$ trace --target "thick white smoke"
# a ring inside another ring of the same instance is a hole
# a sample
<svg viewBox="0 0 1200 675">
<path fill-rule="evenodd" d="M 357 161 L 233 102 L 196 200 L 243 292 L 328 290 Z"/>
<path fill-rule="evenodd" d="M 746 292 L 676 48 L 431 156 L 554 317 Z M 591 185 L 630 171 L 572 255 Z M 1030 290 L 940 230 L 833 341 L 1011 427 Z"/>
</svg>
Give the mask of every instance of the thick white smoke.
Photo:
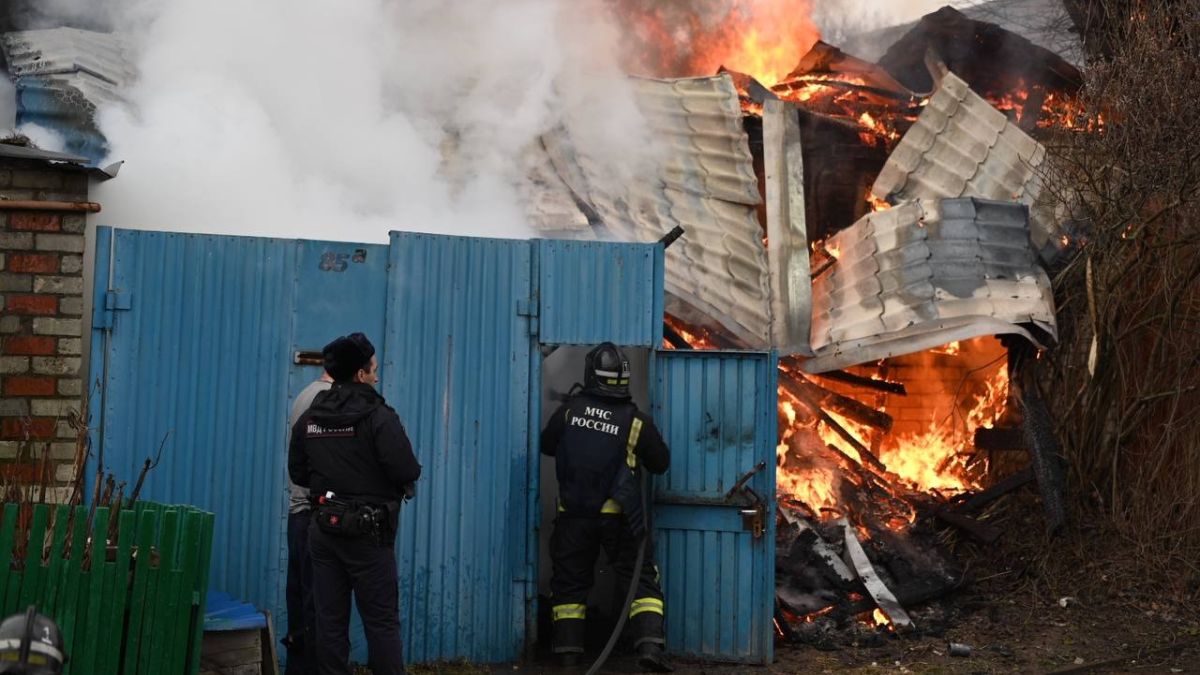
<svg viewBox="0 0 1200 675">
<path fill-rule="evenodd" d="M 96 222 L 128 227 L 383 242 L 391 229 L 494 236 L 531 237 L 515 185 L 520 179 L 519 151 L 567 116 L 584 120 L 576 140 L 593 145 L 589 151 L 619 163 L 645 154 L 646 143 L 630 87 L 615 65 L 612 31 L 591 2 L 571 0 L 261 0 L 129 0 L 113 10 L 113 27 L 134 40 L 140 78 L 127 93 L 130 105 L 100 110 L 98 120 L 110 143 L 112 160 L 125 160 L 119 176 L 92 191 L 104 207 Z"/>
<path fill-rule="evenodd" d="M 823 39 L 837 47 L 848 38 L 881 29 L 915 21 L 924 15 L 947 5 L 958 7 L 975 4 L 984 0 L 815 0 L 813 18 L 822 31 Z M 870 60 L 874 60 L 875 54 L 869 54 Z"/>
</svg>

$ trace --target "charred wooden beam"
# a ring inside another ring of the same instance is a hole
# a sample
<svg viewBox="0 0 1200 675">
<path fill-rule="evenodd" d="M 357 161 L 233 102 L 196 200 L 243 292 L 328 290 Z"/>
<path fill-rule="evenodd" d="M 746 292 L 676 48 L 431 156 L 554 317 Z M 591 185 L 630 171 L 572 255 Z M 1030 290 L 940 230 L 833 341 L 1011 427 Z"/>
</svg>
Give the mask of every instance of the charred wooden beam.
<svg viewBox="0 0 1200 675">
<path fill-rule="evenodd" d="M 835 258 L 829 257 L 815 270 L 811 273 L 810 278 L 814 280 L 821 276 L 825 272 L 833 267 L 837 261 Z"/>
<path fill-rule="evenodd" d="M 872 379 L 841 370 L 836 370 L 814 374 L 818 377 L 887 393 L 906 396 L 907 392 L 903 383 Z"/>
<path fill-rule="evenodd" d="M 935 577 L 927 577 L 896 585 L 892 590 L 897 599 L 902 605 L 909 606 L 919 605 L 947 595 L 963 586 L 963 579 L 959 578 Z M 872 599 L 864 599 L 845 604 L 843 612 L 846 616 L 854 616 L 870 610 L 876 606 Z"/>
<path fill-rule="evenodd" d="M 676 349 L 690 350 L 694 348 L 676 331 L 668 324 L 665 321 L 662 326 L 664 339 Z"/>
<path fill-rule="evenodd" d="M 856 422 L 889 432 L 894 422 L 891 416 L 854 399 L 826 389 L 793 372 L 793 377 L 781 377 L 779 383 L 791 395 L 824 410 L 828 409 Z"/>
<path fill-rule="evenodd" d="M 800 400 L 808 406 L 818 417 L 820 421 L 830 428 L 854 448 L 861 460 L 857 463 L 865 467 L 869 467 L 874 471 L 880 473 L 886 473 L 886 466 L 861 442 L 840 424 L 831 417 L 814 402 L 801 398 Z"/>
<path fill-rule="evenodd" d="M 826 86 L 832 88 L 838 88 L 877 96 L 888 101 L 898 101 L 910 104 L 907 113 L 918 114 L 921 109 L 919 97 L 911 92 L 899 92 L 880 87 L 862 84 L 820 76 L 801 76 L 775 85 L 769 89 L 775 94 L 784 94 L 811 86 Z"/>
<path fill-rule="evenodd" d="M 998 540 L 1002 533 L 999 528 L 982 522 L 971 517 L 949 510 L 943 509 L 934 513 L 937 519 L 961 530 L 981 543 L 990 544 Z"/>
<path fill-rule="evenodd" d="M 960 504 L 952 508 L 957 512 L 965 514 L 978 511 L 988 504 L 1005 495 L 1018 489 L 1034 480 L 1034 472 L 1032 468 L 1027 468 L 997 482 L 990 487 L 967 498 Z"/>
</svg>

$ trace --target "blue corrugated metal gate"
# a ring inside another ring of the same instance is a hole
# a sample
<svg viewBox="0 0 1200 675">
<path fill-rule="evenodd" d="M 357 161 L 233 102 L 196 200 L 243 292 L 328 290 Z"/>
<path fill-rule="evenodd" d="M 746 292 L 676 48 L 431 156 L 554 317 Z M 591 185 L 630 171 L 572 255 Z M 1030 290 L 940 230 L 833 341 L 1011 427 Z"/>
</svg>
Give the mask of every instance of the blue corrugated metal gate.
<svg viewBox="0 0 1200 675">
<path fill-rule="evenodd" d="M 755 663 L 770 663 L 773 649 L 776 398 L 776 362 L 768 353 L 660 352 L 657 359 L 653 414 L 672 453 L 672 467 L 656 484 L 654 510 L 658 557 L 666 603 L 668 650 L 680 655 Z M 742 476 L 750 475 L 742 490 L 730 495 Z"/>
<path fill-rule="evenodd" d="M 604 340 L 652 348 L 661 342 L 663 255 L 660 246 L 583 242 L 501 240 L 394 233 L 388 246 L 99 229 L 91 377 L 104 383 L 92 406 L 106 465 L 129 481 L 170 431 L 161 465 L 149 476 L 144 498 L 192 503 L 218 513 L 211 586 L 271 610 L 282 629 L 286 549 L 285 422 L 291 398 L 320 373 L 317 366 L 303 364 L 298 353 L 317 350 L 333 336 L 363 329 L 379 346 L 382 391 L 403 418 L 425 471 L 415 500 L 404 507 L 399 542 L 406 652 L 412 662 L 454 659 L 494 662 L 518 659 L 534 632 L 537 573 L 539 387 L 542 344 L 593 344 Z M 765 354 L 714 354 L 653 357 L 656 409 L 676 462 L 658 492 L 659 548 L 667 595 L 670 647 L 680 653 L 746 661 L 770 659 L 771 534 L 759 539 L 739 529 L 738 508 L 716 503 L 740 473 L 761 458 L 774 463 L 773 365 Z M 758 493 L 773 500 L 773 471 L 752 479 Z M 358 629 L 352 631 L 357 659 L 365 656 Z"/>
<path fill-rule="evenodd" d="M 458 657 L 487 662 L 511 660 L 522 652 L 530 577 L 524 543 L 528 524 L 525 498 L 532 480 L 528 421 L 530 354 L 535 348 L 532 324 L 531 242 L 392 233 L 388 296 L 387 359 L 381 388 L 406 425 L 424 469 L 417 498 L 405 507 L 399 540 L 404 581 L 405 648 L 414 662 Z"/>
</svg>

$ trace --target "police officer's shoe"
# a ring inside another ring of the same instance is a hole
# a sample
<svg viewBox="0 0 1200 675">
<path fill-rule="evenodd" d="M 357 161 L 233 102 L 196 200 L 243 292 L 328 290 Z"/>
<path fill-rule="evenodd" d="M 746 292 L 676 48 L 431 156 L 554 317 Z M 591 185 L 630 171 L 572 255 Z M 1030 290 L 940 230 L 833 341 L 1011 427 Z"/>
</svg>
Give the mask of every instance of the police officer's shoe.
<svg viewBox="0 0 1200 675">
<path fill-rule="evenodd" d="M 639 667 L 648 672 L 668 673 L 674 671 L 674 667 L 666 658 L 662 645 L 656 642 L 644 642 L 637 647 L 638 656 L 637 661 Z"/>
</svg>

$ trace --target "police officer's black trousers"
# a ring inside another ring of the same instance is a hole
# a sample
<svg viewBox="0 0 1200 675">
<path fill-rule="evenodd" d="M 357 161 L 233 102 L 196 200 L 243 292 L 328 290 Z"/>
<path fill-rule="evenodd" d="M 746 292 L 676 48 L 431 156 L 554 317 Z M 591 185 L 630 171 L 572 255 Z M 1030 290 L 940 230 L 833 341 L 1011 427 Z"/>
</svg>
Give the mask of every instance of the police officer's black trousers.
<svg viewBox="0 0 1200 675">
<path fill-rule="evenodd" d="M 593 573 L 598 554 L 603 548 L 616 577 L 615 595 L 623 599 L 627 594 L 640 541 L 632 536 L 622 515 L 602 515 L 595 517 L 579 517 L 560 513 L 555 521 L 550 546 L 553 570 L 551 584 L 555 653 L 578 653 L 583 651 L 584 627 L 587 597 L 593 583 Z M 637 589 L 634 602 L 629 611 L 629 631 L 635 646 L 645 642 L 663 643 L 663 602 L 652 545 L 648 543 L 641 570 L 637 571 Z"/>
<path fill-rule="evenodd" d="M 316 658 L 320 675 L 351 675 L 349 664 L 350 643 L 348 634 L 352 591 L 361 617 L 368 648 L 368 664 L 374 675 L 394 675 L 404 673 L 399 614 L 399 593 L 396 560 L 392 542 L 377 543 L 372 537 L 345 537 L 326 534 L 314 522 L 309 529 L 310 554 L 313 568 L 313 588 L 316 616 Z"/>
<path fill-rule="evenodd" d="M 286 675 L 312 675 L 316 672 L 313 649 L 315 632 L 315 615 L 312 592 L 312 567 L 309 556 L 308 532 L 312 514 L 307 510 L 298 513 L 290 513 L 288 519 L 288 563 L 286 587 L 286 601 L 288 616 L 288 646 Z"/>
</svg>

